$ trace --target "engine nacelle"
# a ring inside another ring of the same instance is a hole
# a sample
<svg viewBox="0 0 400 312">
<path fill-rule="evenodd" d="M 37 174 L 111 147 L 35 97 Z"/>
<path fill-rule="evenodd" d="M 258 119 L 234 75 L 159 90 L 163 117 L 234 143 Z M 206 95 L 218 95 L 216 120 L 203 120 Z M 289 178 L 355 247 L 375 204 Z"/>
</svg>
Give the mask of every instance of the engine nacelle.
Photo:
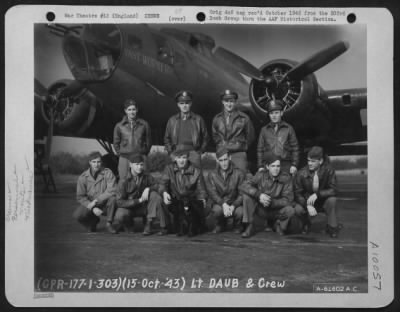
<svg viewBox="0 0 400 312">
<path fill-rule="evenodd" d="M 76 93 L 68 96 L 58 97 L 61 91 L 71 84 L 73 80 L 64 80 L 59 80 L 51 85 L 48 90 L 50 96 L 54 99 L 55 103 L 43 103 L 41 106 L 41 116 L 48 125 L 50 122 L 50 105 L 54 105 L 55 107 L 54 128 L 55 134 L 64 135 L 80 135 L 86 131 L 90 126 L 92 124 L 95 117 L 98 103 L 97 97 L 87 89 L 83 88 Z"/>
<path fill-rule="evenodd" d="M 308 75 L 301 80 L 297 80 L 283 79 L 285 75 L 298 63 L 293 61 L 284 59 L 278 59 L 266 63 L 259 68 L 266 80 L 262 81 L 252 79 L 249 89 L 249 95 L 252 106 L 256 113 L 263 119 L 268 119 L 267 104 L 273 98 L 278 99 L 283 101 L 285 105 L 283 118 L 290 122 L 308 114 L 312 111 L 314 102 L 319 94 L 319 87 L 314 74 Z"/>
</svg>

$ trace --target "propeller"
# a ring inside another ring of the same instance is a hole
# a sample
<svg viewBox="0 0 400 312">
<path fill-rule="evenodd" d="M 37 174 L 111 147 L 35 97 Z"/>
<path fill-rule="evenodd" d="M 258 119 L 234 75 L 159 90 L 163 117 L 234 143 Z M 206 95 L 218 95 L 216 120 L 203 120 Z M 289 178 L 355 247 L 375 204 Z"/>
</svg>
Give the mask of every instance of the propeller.
<svg viewBox="0 0 400 312">
<path fill-rule="evenodd" d="M 238 71 L 243 74 L 257 80 L 264 80 L 264 77 L 260 70 L 241 57 L 219 46 L 214 53 L 214 56 L 223 62 L 233 67 Z"/>
<path fill-rule="evenodd" d="M 57 100 L 64 97 L 70 97 L 70 96 L 79 94 L 84 88 L 84 85 L 80 82 L 76 80 L 75 80 L 63 89 L 61 91 L 58 95 L 57 98 Z"/>
<path fill-rule="evenodd" d="M 57 108 L 62 98 L 71 96 L 75 94 L 79 94 L 84 87 L 80 82 L 74 81 L 67 86 L 59 92 L 54 94 L 50 94 L 47 88 L 44 87 L 42 83 L 38 80 L 34 78 L 35 110 L 40 110 L 45 107 L 47 114 L 49 118 L 49 124 L 48 128 L 46 141 L 45 146 L 45 153 L 43 161 L 43 164 L 48 165 L 51 151 L 51 147 L 53 139 L 55 119 L 57 112 Z"/>
<path fill-rule="evenodd" d="M 306 76 L 318 70 L 324 66 L 329 63 L 342 54 L 347 50 L 349 46 L 348 42 L 341 41 L 329 47 L 318 52 L 302 62 L 290 70 L 284 77 L 281 82 L 287 80 L 300 80 Z"/>
<path fill-rule="evenodd" d="M 47 88 L 45 88 L 35 77 L 34 82 L 34 89 L 35 103 L 35 107 L 37 107 L 47 100 L 47 99 L 49 95 Z"/>
</svg>

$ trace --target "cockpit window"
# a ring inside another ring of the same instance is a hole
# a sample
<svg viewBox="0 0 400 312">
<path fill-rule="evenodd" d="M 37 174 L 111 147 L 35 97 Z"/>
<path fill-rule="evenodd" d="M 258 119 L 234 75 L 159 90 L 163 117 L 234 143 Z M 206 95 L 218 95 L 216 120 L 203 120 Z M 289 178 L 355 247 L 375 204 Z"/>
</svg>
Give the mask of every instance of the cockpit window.
<svg viewBox="0 0 400 312">
<path fill-rule="evenodd" d="M 132 35 L 128 35 L 127 40 L 128 47 L 133 51 L 138 51 L 142 49 L 142 40 L 138 38 L 137 37 Z"/>
<path fill-rule="evenodd" d="M 72 33 L 67 35 L 64 40 L 63 49 L 66 60 L 75 78 L 80 81 L 101 81 L 110 77 L 113 72 L 121 54 L 121 36 L 119 30 L 116 25 L 104 24 L 91 24 L 85 26 L 83 30 L 79 35 Z"/>
<path fill-rule="evenodd" d="M 173 58 L 174 56 L 172 51 L 165 37 L 161 36 L 157 34 L 153 33 L 153 37 L 156 43 L 157 47 L 157 57 L 160 61 L 170 65 L 172 65 L 174 61 Z"/>
</svg>

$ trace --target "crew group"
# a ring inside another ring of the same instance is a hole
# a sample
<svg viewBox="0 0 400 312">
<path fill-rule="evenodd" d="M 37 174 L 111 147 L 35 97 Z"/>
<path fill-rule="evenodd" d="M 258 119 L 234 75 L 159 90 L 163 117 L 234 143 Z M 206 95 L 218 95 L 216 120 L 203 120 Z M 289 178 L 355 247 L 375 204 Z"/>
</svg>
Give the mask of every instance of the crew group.
<svg viewBox="0 0 400 312">
<path fill-rule="evenodd" d="M 194 235 L 205 230 L 206 207 L 211 207 L 208 212 L 215 220 L 214 234 L 225 230 L 228 218 L 233 218 L 233 231 L 246 238 L 255 234 L 255 215 L 266 219 L 265 231 L 275 231 L 282 235 L 290 232 L 292 226 L 301 224 L 301 231 L 307 234 L 311 225 L 310 219 L 320 212 L 325 212 L 327 216 L 326 232 L 332 237 L 337 237 L 339 228 L 336 216 L 336 176 L 334 170 L 325 159 L 323 149 L 317 146 L 310 148 L 307 157 L 308 165 L 298 171 L 299 147 L 293 127 L 283 120 L 283 103 L 278 100 L 270 100 L 267 107 L 271 121 L 262 128 L 258 139 L 257 152 L 258 171 L 253 177 L 247 170 L 247 150 L 254 139 L 254 128 L 248 116 L 236 108 L 238 94 L 226 89 L 221 95 L 223 111 L 215 116 L 212 123 L 212 136 L 217 148 L 216 156 L 217 164 L 216 169 L 203 176 L 201 162 L 201 156 L 210 140 L 203 118 L 191 111 L 192 95 L 189 91 L 181 91 L 175 97 L 180 112 L 168 120 L 164 140 L 166 150 L 174 161 L 166 167 L 159 180 L 145 172 L 144 164 L 151 147 L 150 128 L 146 121 L 137 117 L 138 105 L 132 98 L 124 102 L 125 117 L 114 128 L 114 147 L 119 157 L 119 184 L 110 169 L 103 168 L 99 151 L 89 154 L 89 168 L 79 177 L 77 185 L 77 199 L 80 204 L 73 216 L 91 232 L 95 232 L 101 215 L 107 216 L 106 230 L 112 233 L 122 231 L 133 232 L 134 217 L 143 217 L 145 224 L 143 235 L 151 235 L 153 220 L 158 218 L 160 226 L 159 236 L 170 233 Z"/>
</svg>

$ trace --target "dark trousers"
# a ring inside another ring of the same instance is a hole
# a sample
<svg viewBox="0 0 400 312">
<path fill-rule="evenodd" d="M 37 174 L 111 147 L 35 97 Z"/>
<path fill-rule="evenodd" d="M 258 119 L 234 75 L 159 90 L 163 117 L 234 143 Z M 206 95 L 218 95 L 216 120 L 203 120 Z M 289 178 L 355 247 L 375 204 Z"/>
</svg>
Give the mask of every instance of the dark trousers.
<svg viewBox="0 0 400 312">
<path fill-rule="evenodd" d="M 318 213 L 319 212 L 325 212 L 327 216 L 327 224 L 332 227 L 338 227 L 336 206 L 337 198 L 335 197 L 327 197 L 329 198 L 323 200 L 318 198 L 315 203 L 314 205 Z M 297 209 L 301 209 L 306 212 L 308 211 L 306 207 L 303 208 L 300 204 L 296 204 Z M 306 216 L 310 218 L 307 213 Z"/>
<path fill-rule="evenodd" d="M 130 208 L 123 208 L 119 207 L 116 212 L 115 219 L 118 225 L 123 227 L 132 228 L 134 224 L 133 218 L 138 217 L 145 217 L 151 221 L 154 219 L 158 218 L 160 222 L 160 227 L 165 228 L 166 226 L 166 220 L 162 206 L 162 201 L 161 196 L 157 192 L 151 191 L 149 195 L 149 201 L 142 203 Z"/>
<path fill-rule="evenodd" d="M 279 221 L 280 226 L 283 231 L 287 230 L 290 220 L 294 215 L 300 215 L 304 213 L 304 210 L 300 207 L 296 208 L 291 205 L 289 205 L 279 209 L 273 209 L 266 207 L 264 207 L 253 198 L 245 194 L 243 196 L 243 223 L 254 223 L 254 218 L 255 214 L 268 220 L 274 222 Z M 279 218 L 284 215 L 286 218 Z"/>
<path fill-rule="evenodd" d="M 172 214 L 174 227 L 177 234 L 183 234 L 185 222 L 188 223 L 189 228 L 188 229 L 189 234 L 196 234 L 192 232 L 201 233 L 205 228 L 205 222 L 203 202 L 201 200 L 191 199 L 184 200 L 172 199 L 171 204 L 166 206 L 169 212 Z M 188 210 L 185 210 L 185 206 L 189 208 Z"/>
<path fill-rule="evenodd" d="M 223 213 L 223 209 L 221 205 L 214 204 L 211 211 L 216 222 L 221 225 L 227 220 L 225 219 L 232 218 L 230 217 L 225 217 Z M 241 205 L 240 207 L 236 207 L 233 212 L 232 217 L 234 221 L 234 224 L 237 225 L 241 223 L 242 222 L 243 214 L 243 208 Z"/>
<path fill-rule="evenodd" d="M 82 205 L 79 205 L 76 209 L 73 214 L 74 219 L 75 219 L 86 227 L 95 225 L 101 220 L 97 216 L 93 214 L 93 211 Z M 115 214 L 116 208 L 116 197 L 112 196 L 101 204 L 96 206 L 96 207 L 101 209 L 103 211 L 103 215 L 107 215 L 107 222 L 113 222 Z"/>
</svg>

